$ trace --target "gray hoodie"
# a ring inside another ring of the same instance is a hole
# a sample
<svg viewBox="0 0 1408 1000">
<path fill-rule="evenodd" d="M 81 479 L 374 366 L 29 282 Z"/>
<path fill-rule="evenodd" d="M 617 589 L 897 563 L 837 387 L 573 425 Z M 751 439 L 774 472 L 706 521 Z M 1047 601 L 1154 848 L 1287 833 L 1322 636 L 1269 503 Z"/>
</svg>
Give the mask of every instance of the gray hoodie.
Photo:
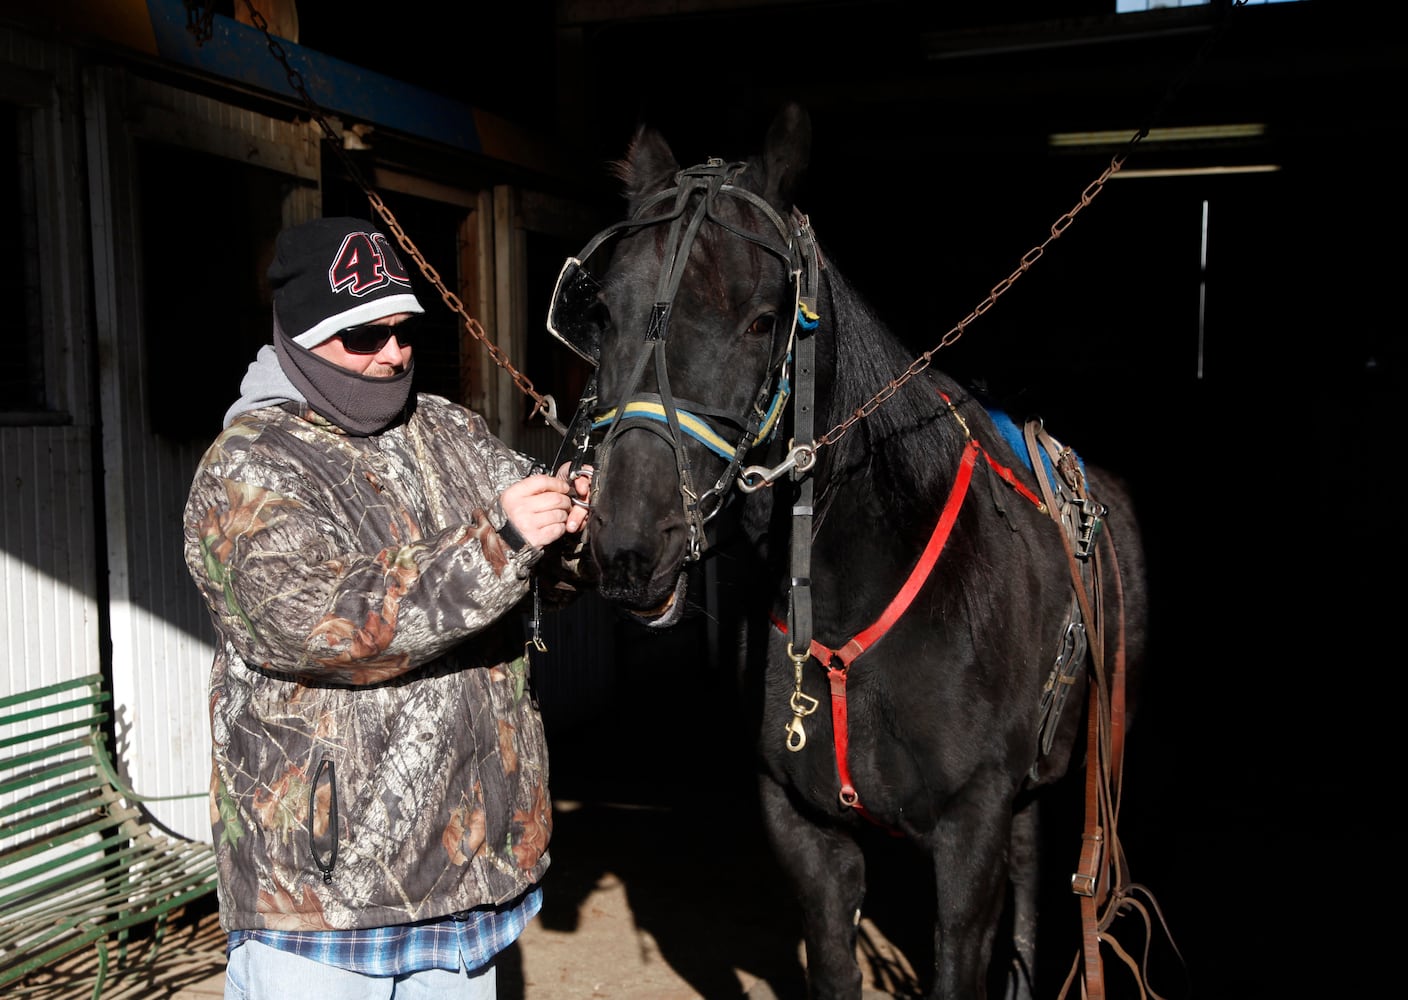
<svg viewBox="0 0 1408 1000">
<path fill-rule="evenodd" d="M 240 386 L 241 397 L 227 410 L 222 424 L 227 429 L 236 417 L 242 413 L 268 406 L 278 405 L 288 401 L 305 402 L 303 397 L 292 384 L 283 370 L 272 345 L 264 345 L 250 364 Z"/>
</svg>

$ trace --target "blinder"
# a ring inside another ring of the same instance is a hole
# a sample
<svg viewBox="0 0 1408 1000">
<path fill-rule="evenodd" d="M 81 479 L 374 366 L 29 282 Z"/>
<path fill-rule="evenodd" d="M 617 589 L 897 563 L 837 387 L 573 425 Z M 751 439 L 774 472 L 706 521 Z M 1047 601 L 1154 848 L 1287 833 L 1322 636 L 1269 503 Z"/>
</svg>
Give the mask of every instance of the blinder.
<svg viewBox="0 0 1408 1000">
<path fill-rule="evenodd" d="M 600 282 L 584 267 L 582 258 L 568 257 L 557 279 L 550 303 L 546 327 L 553 336 L 593 367 L 598 366 L 601 343 L 601 323 Z"/>
<path fill-rule="evenodd" d="M 547 319 L 547 331 L 595 369 L 563 446 L 575 448 L 579 466 L 591 449 L 592 433 L 606 429 L 601 445 L 631 426 L 664 436 L 674 450 L 686 519 L 691 528 L 690 561 L 699 557 L 704 524 L 720 511 L 747 452 L 774 432 L 791 392 L 789 369 L 799 325 L 804 335 L 817 325 L 816 294 L 819 267 L 816 243 L 806 217 L 795 214 L 790 226 L 763 198 L 731 182 L 747 165 L 710 159 L 706 164 L 678 171 L 673 187 L 658 192 L 642 204 L 630 218 L 606 227 L 590 240 L 578 256 L 566 259 L 555 285 Z M 672 398 L 665 359 L 670 313 L 696 235 L 706 220 L 770 253 L 786 266 L 794 301 L 787 330 L 746 414 L 725 414 L 694 401 Z M 605 318 L 599 280 L 587 269 L 587 262 L 611 239 L 662 223 L 671 227 L 656 288 L 656 298 L 634 368 L 617 404 L 597 410 L 596 387 Z M 717 199 L 725 196 L 742 199 L 763 213 L 783 240 L 781 246 L 720 219 L 713 210 Z M 688 435 L 728 464 L 712 488 L 700 496 L 694 493 L 683 445 Z M 652 355 L 657 375 L 659 393 L 636 391 Z M 734 444 L 715 424 L 726 423 L 738 436 Z M 686 224 L 686 211 L 697 194 L 700 198 Z M 668 211 L 656 211 L 664 203 L 671 203 Z"/>
</svg>

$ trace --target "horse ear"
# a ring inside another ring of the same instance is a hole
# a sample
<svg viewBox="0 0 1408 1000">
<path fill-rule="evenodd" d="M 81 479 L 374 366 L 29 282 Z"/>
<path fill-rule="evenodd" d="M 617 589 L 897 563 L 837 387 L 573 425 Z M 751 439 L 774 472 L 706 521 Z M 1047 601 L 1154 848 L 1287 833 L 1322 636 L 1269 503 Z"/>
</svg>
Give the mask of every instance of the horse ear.
<svg viewBox="0 0 1408 1000">
<path fill-rule="evenodd" d="M 611 165 L 613 174 L 624 183 L 626 196 L 632 209 L 647 196 L 671 183 L 680 168 L 668 144 L 658 131 L 648 126 L 641 126 L 637 130 L 628 147 L 625 157 Z"/>
<path fill-rule="evenodd" d="M 808 113 L 801 105 L 790 101 L 779 112 L 768 129 L 764 149 L 766 173 L 765 196 L 776 206 L 786 210 L 792 206 L 809 162 L 811 139 L 811 121 Z"/>
</svg>

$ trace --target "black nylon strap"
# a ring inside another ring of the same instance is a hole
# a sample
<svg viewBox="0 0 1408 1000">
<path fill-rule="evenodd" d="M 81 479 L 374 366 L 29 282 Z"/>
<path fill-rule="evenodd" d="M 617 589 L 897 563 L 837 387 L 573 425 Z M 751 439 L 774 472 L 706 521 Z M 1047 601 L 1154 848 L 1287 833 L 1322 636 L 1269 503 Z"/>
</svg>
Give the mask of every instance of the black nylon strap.
<svg viewBox="0 0 1408 1000">
<path fill-rule="evenodd" d="M 801 473 L 794 469 L 793 476 L 802 476 L 797 499 L 792 510 L 791 577 L 791 610 L 789 628 L 793 652 L 805 654 L 812 640 L 812 609 L 810 591 L 810 557 L 812 541 L 814 478 L 809 472 Z M 797 340 L 797 358 L 794 397 L 794 442 L 810 443 L 813 439 L 815 412 L 815 337 L 808 331 L 802 331 Z"/>
</svg>

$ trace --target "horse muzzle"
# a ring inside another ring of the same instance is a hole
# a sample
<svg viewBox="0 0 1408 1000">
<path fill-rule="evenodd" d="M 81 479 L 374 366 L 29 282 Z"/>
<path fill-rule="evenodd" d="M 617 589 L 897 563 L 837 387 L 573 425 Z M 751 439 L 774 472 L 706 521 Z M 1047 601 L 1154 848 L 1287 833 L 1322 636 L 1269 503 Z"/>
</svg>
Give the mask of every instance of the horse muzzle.
<svg viewBox="0 0 1408 1000">
<path fill-rule="evenodd" d="M 633 617 L 649 628 L 661 629 L 676 625 L 683 617 L 686 601 L 688 573 L 682 570 L 678 576 L 674 588 L 662 603 L 654 608 L 646 611 L 626 609 Z"/>
</svg>

